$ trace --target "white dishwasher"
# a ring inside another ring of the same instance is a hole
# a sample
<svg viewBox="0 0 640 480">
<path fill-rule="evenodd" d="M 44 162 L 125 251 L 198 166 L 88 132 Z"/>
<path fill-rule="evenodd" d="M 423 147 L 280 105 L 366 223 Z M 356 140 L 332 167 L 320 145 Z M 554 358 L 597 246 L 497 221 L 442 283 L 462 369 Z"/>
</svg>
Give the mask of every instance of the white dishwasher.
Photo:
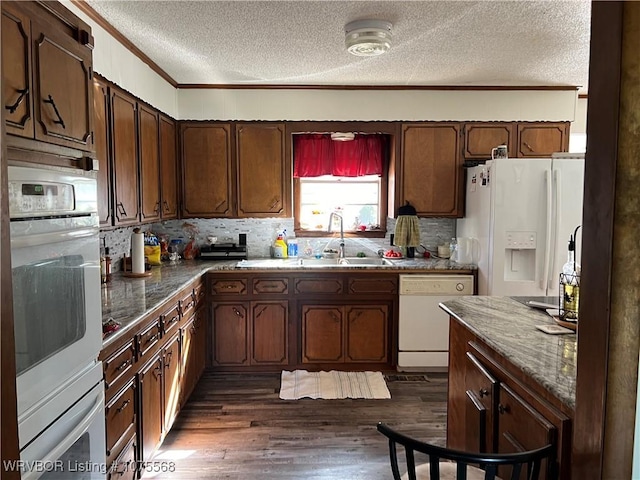
<svg viewBox="0 0 640 480">
<path fill-rule="evenodd" d="M 398 371 L 415 371 L 432 369 L 439 370 L 448 366 L 449 316 L 439 308 L 438 304 L 462 295 L 472 295 L 474 290 L 473 275 L 447 275 L 433 274 L 431 275 L 400 275 L 399 296 L 399 340 Z"/>
</svg>

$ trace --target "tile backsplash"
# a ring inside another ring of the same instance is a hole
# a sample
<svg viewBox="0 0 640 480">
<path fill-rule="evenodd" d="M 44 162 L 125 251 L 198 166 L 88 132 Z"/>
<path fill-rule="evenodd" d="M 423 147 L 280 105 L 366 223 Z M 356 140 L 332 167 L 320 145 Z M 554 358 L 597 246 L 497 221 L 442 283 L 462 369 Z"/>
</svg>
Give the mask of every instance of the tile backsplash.
<svg viewBox="0 0 640 480">
<path fill-rule="evenodd" d="M 240 234 L 246 234 L 249 258 L 270 257 L 270 248 L 278 233 L 285 230 L 289 238 L 294 238 L 294 218 L 250 218 L 248 219 L 196 219 L 174 220 L 140 226 L 143 231 L 151 231 L 157 235 L 166 234 L 172 239 L 181 237 L 185 242 L 195 235 L 197 245 L 207 244 L 207 236 L 217 236 L 217 243 L 237 243 Z M 419 223 L 421 243 L 430 249 L 443 242 L 448 242 L 455 234 L 455 219 L 439 218 L 420 218 Z M 134 226 L 102 231 L 100 235 L 110 251 L 114 271 L 121 270 L 121 259 L 130 251 L 130 240 Z M 368 256 L 375 255 L 378 249 L 390 247 L 390 236 L 395 230 L 395 219 L 388 218 L 385 238 L 361 238 L 349 237 L 345 239 L 345 256 L 354 256 L 360 251 Z M 314 252 L 320 252 L 327 247 L 336 248 L 339 242 L 339 234 L 329 234 L 319 237 L 305 237 L 298 239 L 300 255 L 303 253 L 308 241 Z"/>
</svg>

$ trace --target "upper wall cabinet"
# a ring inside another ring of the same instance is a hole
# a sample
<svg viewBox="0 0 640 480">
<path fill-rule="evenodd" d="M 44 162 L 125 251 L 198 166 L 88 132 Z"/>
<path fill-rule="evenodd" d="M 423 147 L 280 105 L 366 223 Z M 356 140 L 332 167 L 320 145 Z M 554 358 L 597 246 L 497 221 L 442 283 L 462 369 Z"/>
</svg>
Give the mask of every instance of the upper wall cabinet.
<svg viewBox="0 0 640 480">
<path fill-rule="evenodd" d="M 178 212 L 177 202 L 178 194 L 177 186 L 178 184 L 176 126 L 175 122 L 171 119 L 161 114 L 159 117 L 160 125 L 160 181 L 162 206 L 161 211 L 161 218 L 165 220 L 177 218 Z"/>
<path fill-rule="evenodd" d="M 92 151 L 94 145 L 91 140 L 92 124 L 92 57 L 93 39 L 88 25 L 81 21 L 58 3 L 14 2 L 2 1 L 2 14 L 3 97 L 5 102 L 7 133 L 65 147 L 85 151 Z"/>
<path fill-rule="evenodd" d="M 397 205 L 403 205 L 408 202 L 415 207 L 418 216 L 427 217 L 461 217 L 463 213 L 464 176 L 460 145 L 461 125 L 457 123 L 426 123 L 422 124 L 403 124 L 402 131 L 401 161 L 399 167 L 399 174 L 396 178 L 397 197 Z"/>
<path fill-rule="evenodd" d="M 467 159 L 484 159 L 491 158 L 491 153 L 492 149 L 500 145 L 508 145 L 508 157 L 515 157 L 516 148 L 516 125 L 512 123 L 497 123 L 481 122 L 479 123 L 466 123 L 463 128 L 464 138 L 464 145 L 463 156 Z"/>
<path fill-rule="evenodd" d="M 94 91 L 93 95 L 94 107 L 93 111 L 94 117 L 93 121 L 94 129 L 93 140 L 96 158 L 98 159 L 99 167 L 97 175 L 98 205 L 98 214 L 101 227 L 111 226 L 113 221 L 113 212 L 111 182 L 111 169 L 109 139 L 109 106 L 110 100 L 108 86 L 105 81 L 96 76 L 93 81 Z"/>
<path fill-rule="evenodd" d="M 568 151 L 570 122 L 561 122 L 559 123 L 536 123 L 530 124 L 522 123 L 518 123 L 517 134 L 517 157 L 549 157 L 555 152 Z"/>
<path fill-rule="evenodd" d="M 233 193 L 233 170 L 231 151 L 231 125 L 224 123 L 187 123 L 180 124 L 181 165 L 182 169 L 182 217 L 230 217 L 234 216 Z"/>
<path fill-rule="evenodd" d="M 236 124 L 237 177 L 238 191 L 237 213 L 238 217 L 275 217 L 284 216 L 287 212 L 287 207 L 290 203 L 285 200 L 290 197 L 291 187 L 291 172 L 285 159 L 285 143 L 284 124 Z"/>
<path fill-rule="evenodd" d="M 144 222 L 160 220 L 161 209 L 160 182 L 159 132 L 159 116 L 157 112 L 150 108 L 140 104 L 138 106 L 138 135 L 140 162 L 141 219 Z"/>
</svg>

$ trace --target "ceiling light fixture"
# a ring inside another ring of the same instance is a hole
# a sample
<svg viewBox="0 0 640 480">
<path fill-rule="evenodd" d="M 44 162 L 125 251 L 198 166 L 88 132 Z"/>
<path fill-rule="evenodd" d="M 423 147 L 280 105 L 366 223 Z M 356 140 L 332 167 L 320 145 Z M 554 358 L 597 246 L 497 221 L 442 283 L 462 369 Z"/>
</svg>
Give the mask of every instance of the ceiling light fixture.
<svg viewBox="0 0 640 480">
<path fill-rule="evenodd" d="M 377 20 L 359 20 L 348 23 L 345 27 L 345 31 L 346 35 L 345 42 L 347 50 L 352 54 L 358 56 L 376 56 L 385 53 L 390 49 L 392 36 L 391 31 L 392 24 L 390 22 Z"/>
<path fill-rule="evenodd" d="M 335 133 L 331 133 L 331 139 L 334 141 L 350 141 L 354 140 L 355 136 L 355 134 L 350 132 L 333 132 Z"/>
</svg>

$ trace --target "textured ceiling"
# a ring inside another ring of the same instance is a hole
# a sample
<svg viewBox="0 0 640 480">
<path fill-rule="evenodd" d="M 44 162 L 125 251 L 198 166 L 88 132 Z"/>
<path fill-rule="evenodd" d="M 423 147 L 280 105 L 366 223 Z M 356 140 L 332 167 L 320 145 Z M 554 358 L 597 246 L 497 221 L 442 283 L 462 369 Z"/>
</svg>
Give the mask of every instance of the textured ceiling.
<svg viewBox="0 0 640 480">
<path fill-rule="evenodd" d="M 491 85 L 504 86 L 571 85 L 580 87 L 580 93 L 587 90 L 590 29 L 590 2 L 584 0 L 562 1 L 331 1 L 178 1 L 131 1 L 87 0 L 88 4 L 180 84 L 329 85 Z M 350 21 L 369 18 L 392 21 L 393 45 L 388 54 L 370 58 L 354 57 L 344 47 L 344 26 Z"/>
</svg>

